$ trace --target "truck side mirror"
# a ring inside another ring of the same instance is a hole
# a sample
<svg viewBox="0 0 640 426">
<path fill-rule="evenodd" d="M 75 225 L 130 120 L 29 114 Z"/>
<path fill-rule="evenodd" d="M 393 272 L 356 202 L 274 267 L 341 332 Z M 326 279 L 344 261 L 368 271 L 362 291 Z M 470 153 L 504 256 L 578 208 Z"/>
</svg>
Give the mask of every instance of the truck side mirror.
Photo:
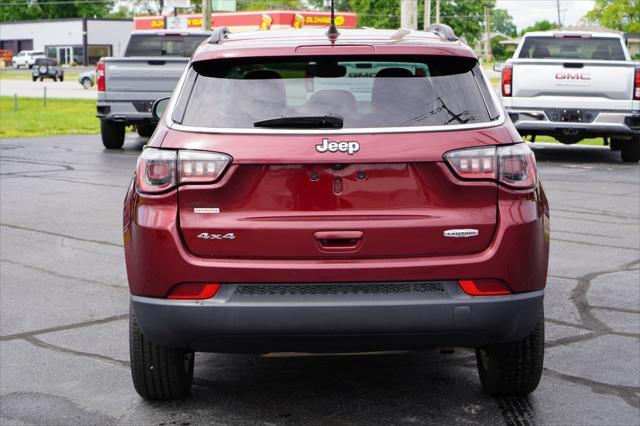
<svg viewBox="0 0 640 426">
<path fill-rule="evenodd" d="M 504 63 L 500 63 L 496 62 L 495 64 L 494 62 L 493 70 L 497 72 L 501 72 L 505 65 Z"/>
<path fill-rule="evenodd" d="M 165 97 L 157 100 L 153 103 L 152 108 L 152 115 L 154 119 L 158 121 L 161 119 L 169 104 L 170 99 L 169 97 Z"/>
</svg>

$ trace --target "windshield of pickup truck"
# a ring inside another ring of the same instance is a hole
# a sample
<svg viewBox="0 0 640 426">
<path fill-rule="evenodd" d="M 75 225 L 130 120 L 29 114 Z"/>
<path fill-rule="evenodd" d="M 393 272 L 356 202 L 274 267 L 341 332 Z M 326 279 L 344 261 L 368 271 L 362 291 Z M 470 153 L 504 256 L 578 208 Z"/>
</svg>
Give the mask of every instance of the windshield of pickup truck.
<svg viewBox="0 0 640 426">
<path fill-rule="evenodd" d="M 209 37 L 206 35 L 155 34 L 132 34 L 126 49 L 124 57 L 157 57 L 161 56 L 182 57 L 189 58 L 201 42 Z"/>
<path fill-rule="evenodd" d="M 475 59 L 445 56 L 391 58 L 358 56 L 350 57 L 283 58 L 275 62 L 275 58 L 240 60 L 228 59 L 196 62 L 189 72 L 172 116 L 173 120 L 184 125 L 211 128 L 361 128 L 437 126 L 488 122 L 499 114 Z"/>
<path fill-rule="evenodd" d="M 591 60 L 614 60 L 625 61 L 625 56 L 622 47 L 620 39 L 616 38 L 563 37 L 538 37 L 533 36 L 526 37 L 518 58 L 549 59 L 568 59 Z"/>
</svg>

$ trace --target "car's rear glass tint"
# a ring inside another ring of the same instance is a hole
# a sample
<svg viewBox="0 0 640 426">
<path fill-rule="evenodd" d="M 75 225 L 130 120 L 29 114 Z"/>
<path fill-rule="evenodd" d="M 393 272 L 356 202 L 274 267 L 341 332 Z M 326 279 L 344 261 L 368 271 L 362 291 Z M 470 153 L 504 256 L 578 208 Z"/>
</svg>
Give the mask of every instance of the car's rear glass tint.
<svg viewBox="0 0 640 426">
<path fill-rule="evenodd" d="M 481 123 L 491 121 L 497 114 L 475 59 L 446 56 L 433 56 L 387 57 L 383 56 L 325 57 L 306 57 L 235 60 L 214 60 L 194 63 L 172 117 L 174 121 L 190 126 L 213 128 L 254 128 L 258 122 L 281 117 L 291 118 L 332 116 L 342 118 L 342 128 L 365 128 L 434 126 Z"/>
<path fill-rule="evenodd" d="M 526 37 L 518 58 L 551 59 L 568 59 L 591 60 L 626 60 L 622 47 L 620 39 L 616 38 L 559 37 L 538 37 L 533 36 Z"/>
<path fill-rule="evenodd" d="M 191 57 L 198 45 L 208 37 L 205 35 L 171 35 L 149 34 L 133 34 L 131 36 L 124 56 L 128 57 L 147 56 L 152 56 Z"/>
</svg>

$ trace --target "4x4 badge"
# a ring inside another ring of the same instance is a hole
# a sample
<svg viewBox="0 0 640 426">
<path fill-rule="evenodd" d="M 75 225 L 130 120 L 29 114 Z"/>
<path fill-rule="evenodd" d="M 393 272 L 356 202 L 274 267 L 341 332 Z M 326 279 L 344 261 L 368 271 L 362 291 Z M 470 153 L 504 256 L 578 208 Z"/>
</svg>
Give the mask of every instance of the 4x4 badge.
<svg viewBox="0 0 640 426">
<path fill-rule="evenodd" d="M 200 239 L 211 240 L 232 240 L 236 239 L 236 235 L 234 233 L 218 234 L 204 233 L 202 233 L 196 236 Z"/>
<path fill-rule="evenodd" d="M 322 143 L 315 146 L 316 151 L 320 153 L 330 152 L 333 153 L 339 151 L 348 153 L 348 155 L 352 155 L 359 151 L 360 147 L 359 143 L 356 141 L 331 141 L 327 138 L 323 138 Z"/>
</svg>

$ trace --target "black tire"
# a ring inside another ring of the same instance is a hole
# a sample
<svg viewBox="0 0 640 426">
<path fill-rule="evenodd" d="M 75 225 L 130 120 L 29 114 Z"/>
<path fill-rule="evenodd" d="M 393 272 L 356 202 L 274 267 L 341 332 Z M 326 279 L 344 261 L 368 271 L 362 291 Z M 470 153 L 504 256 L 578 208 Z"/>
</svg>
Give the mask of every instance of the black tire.
<svg viewBox="0 0 640 426">
<path fill-rule="evenodd" d="M 540 381 L 543 369 L 544 347 L 544 313 L 541 311 L 534 329 L 528 336 L 521 340 L 515 342 L 491 344 L 485 347 L 476 349 L 477 366 L 481 382 L 485 391 L 493 396 L 508 395 L 527 395 L 536 389 Z"/>
<path fill-rule="evenodd" d="M 62 82 L 64 81 L 64 77 L 62 74 L 59 78 L 59 81 Z"/>
<path fill-rule="evenodd" d="M 34 83 L 35 82 L 37 81 L 37 77 L 33 77 L 32 75 L 32 79 Z"/>
<path fill-rule="evenodd" d="M 130 358 L 133 383 L 138 394 L 146 400 L 172 400 L 186 397 L 190 392 L 193 380 L 194 362 L 194 353 L 188 351 L 160 346 L 148 340 L 142 332 L 138 324 L 134 311 L 130 308 L 129 324 Z"/>
<path fill-rule="evenodd" d="M 84 89 L 88 89 L 92 87 L 93 85 L 93 83 L 91 79 L 89 78 L 83 78 L 81 82 L 81 86 L 82 85 Z"/>
<path fill-rule="evenodd" d="M 621 158 L 623 162 L 630 163 L 636 163 L 640 161 L 640 137 L 636 136 L 634 138 L 628 141 L 622 142 L 620 147 L 621 149 Z"/>
<path fill-rule="evenodd" d="M 54 82 L 57 82 L 58 81 L 57 77 L 53 76 L 55 77 L 52 77 Z"/>
<path fill-rule="evenodd" d="M 611 139 L 610 142 L 610 149 L 613 151 L 620 151 L 622 146 L 625 142 L 624 140 L 618 139 Z"/>
<path fill-rule="evenodd" d="M 124 124 L 118 123 L 112 121 L 106 120 L 101 120 L 101 131 L 102 141 L 105 148 L 110 149 L 119 149 L 123 147 L 125 136 L 125 128 Z"/>
<path fill-rule="evenodd" d="M 139 136 L 144 137 L 150 137 L 153 133 L 155 129 L 155 125 L 141 124 L 137 126 L 137 132 Z"/>
</svg>

